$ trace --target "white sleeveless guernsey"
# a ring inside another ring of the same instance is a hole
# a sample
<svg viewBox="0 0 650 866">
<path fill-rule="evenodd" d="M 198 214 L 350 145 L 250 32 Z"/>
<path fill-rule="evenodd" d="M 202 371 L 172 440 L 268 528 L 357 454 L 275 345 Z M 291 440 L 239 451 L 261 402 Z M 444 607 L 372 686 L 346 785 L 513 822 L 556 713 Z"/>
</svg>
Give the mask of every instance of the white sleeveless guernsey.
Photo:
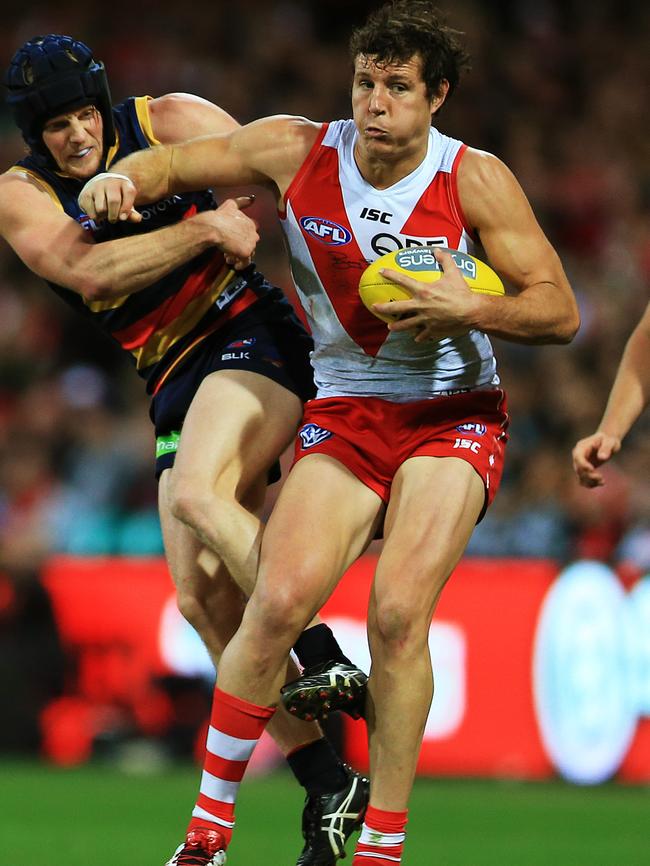
<svg viewBox="0 0 650 866">
<path fill-rule="evenodd" d="M 387 252 L 407 246 L 426 244 L 444 246 L 472 253 L 474 246 L 459 203 L 456 186 L 456 168 L 466 146 L 431 127 L 426 158 L 413 172 L 387 189 L 378 190 L 366 182 L 355 164 L 354 149 L 357 133 L 352 119 L 324 124 L 318 138 L 287 191 L 281 222 L 289 246 L 292 274 L 316 344 L 312 356 L 318 397 L 347 396 L 372 396 L 399 402 L 424 399 L 453 391 L 493 386 L 499 383 L 492 346 L 484 333 L 474 330 L 461 337 L 415 343 L 412 332 L 392 333 L 362 305 L 358 293 L 358 281 L 367 264 Z"/>
</svg>

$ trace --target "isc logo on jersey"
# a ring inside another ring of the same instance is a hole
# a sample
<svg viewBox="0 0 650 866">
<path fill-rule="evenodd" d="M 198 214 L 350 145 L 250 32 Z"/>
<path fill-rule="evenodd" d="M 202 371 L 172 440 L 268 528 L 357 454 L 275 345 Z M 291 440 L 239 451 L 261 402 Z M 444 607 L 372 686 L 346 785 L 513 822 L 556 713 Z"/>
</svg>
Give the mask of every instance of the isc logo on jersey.
<svg viewBox="0 0 650 866">
<path fill-rule="evenodd" d="M 396 256 L 396 263 L 401 267 L 407 270 L 418 271 L 428 271 L 433 270 L 440 271 L 441 267 L 434 255 L 432 251 L 425 251 L 421 250 L 407 251 L 400 253 Z M 451 255 L 462 274 L 469 279 L 475 279 L 477 274 L 476 265 L 472 258 L 459 251 L 452 251 Z"/>
<path fill-rule="evenodd" d="M 300 225 L 304 232 L 308 234 L 322 243 L 332 246 L 337 246 L 344 245 L 350 242 L 352 238 L 350 231 L 344 227 L 332 221 L 323 218 L 312 216 L 308 216 L 300 218 Z"/>
</svg>

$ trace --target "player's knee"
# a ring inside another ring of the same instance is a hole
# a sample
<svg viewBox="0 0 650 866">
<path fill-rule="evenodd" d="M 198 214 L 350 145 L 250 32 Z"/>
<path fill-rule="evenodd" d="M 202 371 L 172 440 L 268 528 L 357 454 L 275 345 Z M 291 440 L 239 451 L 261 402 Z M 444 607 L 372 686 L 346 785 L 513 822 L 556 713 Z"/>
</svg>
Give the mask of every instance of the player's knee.
<svg viewBox="0 0 650 866">
<path fill-rule="evenodd" d="M 169 501 L 172 515 L 200 535 L 207 533 L 213 536 L 219 533 L 219 521 L 214 518 L 231 507 L 235 500 L 232 492 L 201 486 L 194 482 L 186 481 L 182 478 L 171 485 Z"/>
<path fill-rule="evenodd" d="M 193 528 L 199 528 L 206 513 L 210 497 L 205 492 L 198 490 L 191 485 L 181 482 L 173 485 L 170 491 L 170 510 L 176 519 Z"/>
<path fill-rule="evenodd" d="M 299 588 L 284 585 L 282 588 L 271 591 L 266 591 L 263 586 L 258 586 L 249 604 L 251 617 L 255 620 L 258 629 L 270 640 L 276 639 L 288 641 L 288 645 L 292 645 L 307 623 L 311 618 L 311 612 L 306 598 Z"/>
<path fill-rule="evenodd" d="M 177 606 L 182 616 L 200 633 L 204 624 L 208 618 L 207 600 L 190 591 L 178 591 L 177 596 Z"/>
<path fill-rule="evenodd" d="M 219 657 L 236 630 L 242 615 L 243 605 L 221 606 L 218 599 L 207 596 L 197 595 L 190 592 L 180 592 L 177 596 L 177 606 L 182 616 L 195 630 L 207 648 L 213 660 Z"/>
<path fill-rule="evenodd" d="M 405 653 L 416 650 L 421 644 L 427 640 L 428 629 L 427 620 L 420 608 L 412 603 L 408 599 L 398 598 L 391 598 L 377 603 L 373 616 L 369 619 L 368 628 L 371 643 L 380 644 L 394 653 Z"/>
</svg>

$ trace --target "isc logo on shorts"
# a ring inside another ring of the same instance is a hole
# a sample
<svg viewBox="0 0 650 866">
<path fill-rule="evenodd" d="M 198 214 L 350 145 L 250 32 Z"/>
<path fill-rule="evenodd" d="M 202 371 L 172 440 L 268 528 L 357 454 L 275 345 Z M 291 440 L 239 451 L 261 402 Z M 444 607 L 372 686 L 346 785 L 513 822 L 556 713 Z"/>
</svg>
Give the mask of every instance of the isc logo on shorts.
<svg viewBox="0 0 650 866">
<path fill-rule="evenodd" d="M 324 441 L 332 437 L 333 433 L 313 423 L 305 424 L 300 430 L 299 434 L 302 444 L 302 449 L 305 450 L 319 444 Z"/>
</svg>

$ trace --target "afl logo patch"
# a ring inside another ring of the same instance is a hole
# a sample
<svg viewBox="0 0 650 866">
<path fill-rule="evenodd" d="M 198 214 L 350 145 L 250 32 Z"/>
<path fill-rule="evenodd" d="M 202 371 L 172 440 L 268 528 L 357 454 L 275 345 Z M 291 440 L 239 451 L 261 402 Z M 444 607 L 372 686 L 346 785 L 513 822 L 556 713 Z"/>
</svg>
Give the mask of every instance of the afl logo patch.
<svg viewBox="0 0 650 866">
<path fill-rule="evenodd" d="M 480 436 L 484 435 L 487 431 L 486 425 L 479 423 L 472 422 L 468 422 L 457 426 L 456 428 L 459 432 L 472 433 Z"/>
<path fill-rule="evenodd" d="M 304 232 L 322 243 L 332 246 L 337 246 L 344 245 L 350 242 L 352 238 L 351 232 L 343 226 L 329 220 L 323 218 L 312 216 L 308 216 L 300 218 L 300 226 Z"/>
<path fill-rule="evenodd" d="M 333 436 L 332 432 L 313 423 L 305 424 L 299 431 L 299 435 L 302 443 L 302 450 L 308 449 L 317 445 Z"/>
</svg>

